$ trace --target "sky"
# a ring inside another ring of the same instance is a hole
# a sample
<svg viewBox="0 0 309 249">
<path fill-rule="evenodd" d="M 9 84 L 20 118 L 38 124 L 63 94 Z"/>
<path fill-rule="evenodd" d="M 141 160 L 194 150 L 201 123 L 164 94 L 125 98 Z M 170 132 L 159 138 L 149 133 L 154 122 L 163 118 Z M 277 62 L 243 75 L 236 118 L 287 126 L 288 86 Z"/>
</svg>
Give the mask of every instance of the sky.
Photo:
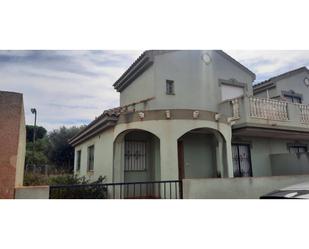
<svg viewBox="0 0 309 249">
<path fill-rule="evenodd" d="M 109 50 L 71 51 L 58 50 L 48 51 L 40 51 L 20 50 L 8 51 L 0 50 L 0 90 L 19 92 L 23 93 L 26 119 L 26 124 L 33 124 L 34 117 L 30 110 L 34 106 L 38 111 L 38 125 L 43 126 L 49 131 L 64 126 L 77 126 L 87 124 L 107 109 L 119 106 L 119 94 L 114 89 L 112 85 L 143 51 L 113 51 Z M 230 50 L 224 51 L 247 67 L 257 75 L 256 83 L 285 72 L 304 66 L 309 67 L 309 51 L 292 51 Z"/>
</svg>

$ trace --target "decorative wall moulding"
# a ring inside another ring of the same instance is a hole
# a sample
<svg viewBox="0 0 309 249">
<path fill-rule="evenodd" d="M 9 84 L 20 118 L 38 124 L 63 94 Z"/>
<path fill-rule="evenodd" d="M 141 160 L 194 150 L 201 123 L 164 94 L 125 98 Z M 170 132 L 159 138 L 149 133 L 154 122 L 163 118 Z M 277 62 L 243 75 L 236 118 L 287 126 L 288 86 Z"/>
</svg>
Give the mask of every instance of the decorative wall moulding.
<svg viewBox="0 0 309 249">
<path fill-rule="evenodd" d="M 193 119 L 198 119 L 199 117 L 199 113 L 200 115 L 199 111 L 194 111 L 193 114 Z"/>
<path fill-rule="evenodd" d="M 143 120 L 145 116 L 144 112 L 139 112 L 138 115 L 141 121 L 142 120 Z"/>
<path fill-rule="evenodd" d="M 170 119 L 171 118 L 171 114 L 169 110 L 167 110 L 165 111 L 166 119 Z"/>
</svg>

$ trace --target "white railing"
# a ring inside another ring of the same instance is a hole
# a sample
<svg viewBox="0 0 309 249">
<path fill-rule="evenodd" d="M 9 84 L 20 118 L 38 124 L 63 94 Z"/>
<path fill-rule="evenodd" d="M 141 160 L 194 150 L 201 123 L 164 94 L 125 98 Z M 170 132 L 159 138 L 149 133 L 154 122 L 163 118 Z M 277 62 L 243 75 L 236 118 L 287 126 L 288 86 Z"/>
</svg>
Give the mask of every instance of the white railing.
<svg viewBox="0 0 309 249">
<path fill-rule="evenodd" d="M 232 109 L 233 115 L 233 119 L 239 119 L 240 117 L 240 108 L 239 99 L 237 98 L 232 100 L 231 99 Z"/>
<path fill-rule="evenodd" d="M 288 119 L 288 114 L 287 107 L 288 103 L 286 102 L 274 100 L 259 98 L 255 98 L 251 97 L 250 99 L 249 97 L 250 109 L 250 117 L 257 118 L 282 121 L 287 121 Z"/>
<path fill-rule="evenodd" d="M 300 122 L 303 123 L 309 124 L 309 105 L 299 104 L 297 104 L 299 108 L 300 114 Z"/>
</svg>

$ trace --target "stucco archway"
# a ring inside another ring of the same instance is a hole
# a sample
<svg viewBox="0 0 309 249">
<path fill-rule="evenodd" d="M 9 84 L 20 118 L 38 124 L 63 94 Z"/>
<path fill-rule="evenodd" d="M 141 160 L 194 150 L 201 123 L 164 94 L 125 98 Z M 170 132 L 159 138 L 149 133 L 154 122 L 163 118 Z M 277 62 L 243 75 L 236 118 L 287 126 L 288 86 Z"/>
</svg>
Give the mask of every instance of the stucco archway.
<svg viewBox="0 0 309 249">
<path fill-rule="evenodd" d="M 160 161 L 160 139 L 155 135 L 147 130 L 137 129 L 129 129 L 118 134 L 114 141 L 113 179 L 114 182 L 135 182 L 156 181 L 160 181 L 160 172 L 161 168 Z"/>
<path fill-rule="evenodd" d="M 227 167 L 226 145 L 226 141 L 224 137 L 218 130 L 207 127 L 203 127 L 190 130 L 180 136 L 177 141 L 178 157 L 178 161 L 179 179 L 183 179 L 186 178 L 190 179 L 197 178 L 214 178 L 228 176 Z"/>
</svg>

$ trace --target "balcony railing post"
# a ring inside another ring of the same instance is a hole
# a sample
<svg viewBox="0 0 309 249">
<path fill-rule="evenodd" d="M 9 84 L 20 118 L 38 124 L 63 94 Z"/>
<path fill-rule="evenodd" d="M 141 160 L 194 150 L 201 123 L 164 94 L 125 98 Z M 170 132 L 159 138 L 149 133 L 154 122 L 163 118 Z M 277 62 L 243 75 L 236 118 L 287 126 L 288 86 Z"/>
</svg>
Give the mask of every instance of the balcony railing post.
<svg viewBox="0 0 309 249">
<path fill-rule="evenodd" d="M 299 122 L 301 122 L 303 124 L 309 124 L 309 106 L 307 105 L 301 104 L 297 104 L 298 114 L 298 118 Z"/>
</svg>

